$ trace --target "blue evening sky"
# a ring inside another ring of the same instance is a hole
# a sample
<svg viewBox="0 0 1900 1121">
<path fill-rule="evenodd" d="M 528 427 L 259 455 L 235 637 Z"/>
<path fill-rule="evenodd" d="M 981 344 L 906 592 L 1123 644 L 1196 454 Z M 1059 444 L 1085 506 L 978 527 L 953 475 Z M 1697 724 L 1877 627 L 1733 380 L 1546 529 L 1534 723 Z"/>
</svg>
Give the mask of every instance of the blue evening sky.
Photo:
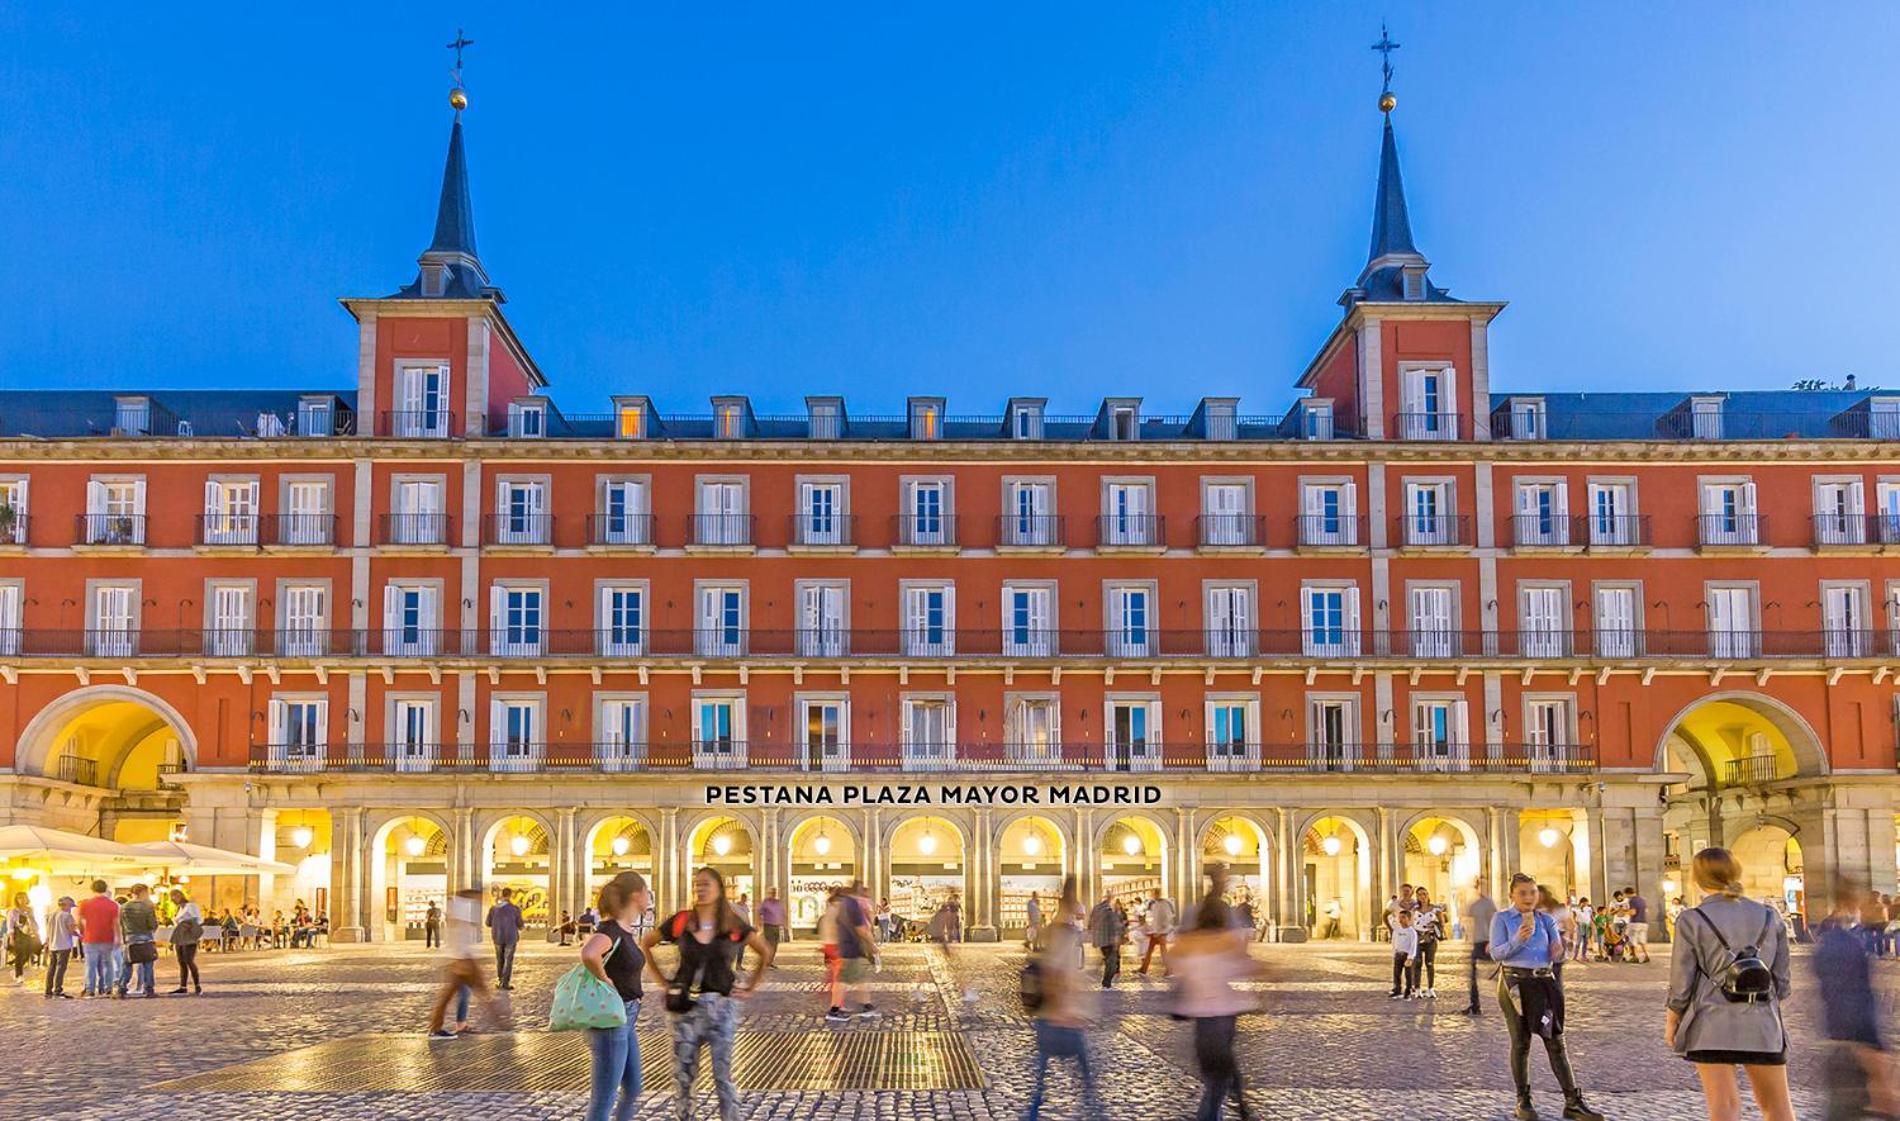
<svg viewBox="0 0 1900 1121">
<path fill-rule="evenodd" d="M 1899 382 L 1892 355 L 1900 169 L 1890 66 L 1900 35 L 1900 4 L 1406 5 L 1228 3 L 625 5 L 592 13 L 553 4 L 278 5 L 75 5 L 0 3 L 0 385 L 118 388 L 353 385 L 355 334 L 336 296 L 386 294 L 410 280 L 430 232 L 447 129 L 445 44 L 459 22 L 470 33 L 468 138 L 480 251 L 516 325 L 569 411 L 600 411 L 609 392 L 648 392 L 670 411 L 703 411 L 709 393 L 749 393 L 761 412 L 795 411 L 805 393 L 846 393 L 856 413 L 896 413 L 906 393 L 947 394 L 955 412 L 995 412 L 1009 394 L 1048 395 L 1056 412 L 1092 411 L 1103 394 L 1144 395 L 1152 412 L 1186 412 L 1201 394 L 1239 394 L 1246 412 L 1280 411 L 1364 260 L 1377 156 L 1378 21 L 1392 18 L 1400 142 L 1417 241 L 1454 295 L 1512 301 L 1492 333 L 1493 384 L 1505 389 L 1782 388 L 1801 376 Z"/>
</svg>

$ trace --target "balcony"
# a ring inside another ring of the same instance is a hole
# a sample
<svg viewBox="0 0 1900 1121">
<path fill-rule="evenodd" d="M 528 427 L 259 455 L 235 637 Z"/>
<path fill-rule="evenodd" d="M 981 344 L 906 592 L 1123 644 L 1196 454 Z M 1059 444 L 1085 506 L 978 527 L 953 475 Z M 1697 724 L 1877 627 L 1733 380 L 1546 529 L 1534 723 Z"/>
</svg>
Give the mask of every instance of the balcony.
<svg viewBox="0 0 1900 1121">
<path fill-rule="evenodd" d="M 23 548 L 29 544 L 29 515 L 13 506 L 0 506 L 0 549 L 9 548 Z"/>
<path fill-rule="evenodd" d="M 954 551 L 959 543 L 958 520 L 955 515 L 914 512 L 892 516 L 892 538 L 897 548 L 915 551 Z"/>
<path fill-rule="evenodd" d="M 1396 537 L 1401 547 L 1412 549 L 1462 548 L 1471 545 L 1469 517 L 1464 515 L 1404 514 L 1395 519 Z"/>
<path fill-rule="evenodd" d="M 1110 514 L 1097 517 L 1097 551 L 1122 551 L 1159 552 L 1165 550 L 1165 517 L 1158 514 Z"/>
<path fill-rule="evenodd" d="M 1066 520 L 1062 515 L 1044 515 L 1015 514 L 1000 516 L 995 520 L 998 548 L 1021 550 L 1063 550 L 1067 547 Z"/>
<path fill-rule="evenodd" d="M 1814 548 L 1819 549 L 1847 549 L 1890 546 L 1900 543 L 1900 515 L 1888 514 L 1868 515 L 1835 513 L 1816 515 L 1812 518 Z"/>
<path fill-rule="evenodd" d="M 57 760 L 54 775 L 59 781 L 85 786 L 98 786 L 98 762 L 92 759 L 73 755 L 63 755 Z"/>
<path fill-rule="evenodd" d="M 1265 517 L 1258 515 L 1223 514 L 1219 515 L 1201 515 L 1196 518 L 1197 540 L 1200 548 L 1213 551 L 1232 550 L 1256 550 L 1266 547 Z"/>
<path fill-rule="evenodd" d="M 814 552 L 837 551 L 850 551 L 857 546 L 856 515 L 807 511 L 801 514 L 790 515 L 789 521 L 788 540 L 792 548 Z"/>
<path fill-rule="evenodd" d="M 1723 773 L 1723 786 L 1757 785 L 1774 782 L 1792 775 L 1792 767 L 1784 768 L 1778 758 L 1770 753 L 1733 759 L 1725 761 Z"/>
<path fill-rule="evenodd" d="M 146 516 L 141 514 L 86 513 L 76 516 L 76 544 L 90 547 L 131 548 L 143 547 L 146 540 Z"/>
<path fill-rule="evenodd" d="M 337 543 L 335 514 L 280 514 L 264 517 L 262 523 L 265 534 L 264 544 L 269 547 L 291 548 L 308 547 L 334 547 Z"/>
<path fill-rule="evenodd" d="M 588 546 L 595 548 L 609 548 L 650 549 L 656 545 L 654 517 L 650 514 L 598 513 L 588 517 Z"/>
<path fill-rule="evenodd" d="M 1403 412 L 1395 414 L 1393 420 L 1393 438 L 1404 441 L 1455 441 L 1469 438 L 1468 425 L 1458 412 L 1436 412 Z"/>
<path fill-rule="evenodd" d="M 444 548 L 451 543 L 454 531 L 453 517 L 444 513 L 390 513 L 380 515 L 377 543 L 384 546 L 419 548 Z"/>
<path fill-rule="evenodd" d="M 1649 516 L 1643 515 L 1590 514 L 1583 518 L 1588 547 L 1592 550 L 1605 550 L 1644 549 L 1650 547 Z"/>
<path fill-rule="evenodd" d="M 366 745 L 353 751 L 345 745 L 254 745 L 249 769 L 266 773 L 354 772 L 687 774 L 751 771 L 802 773 L 1023 773 L 1211 774 L 1473 775 L 1577 774 L 1595 771 L 1595 751 L 1587 745 L 1435 745 L 1327 743 L 1227 743 L 1139 741 L 1131 744 L 1041 741 L 806 743 L 802 735 L 696 741 L 688 737 L 630 742 L 495 745 L 407 744 Z"/>
<path fill-rule="evenodd" d="M 378 435 L 402 439 L 447 439 L 459 434 L 456 413 L 443 409 L 385 411 L 379 415 Z"/>
<path fill-rule="evenodd" d="M 688 518 L 688 547 L 701 550 L 742 552 L 749 551 L 754 547 L 754 516 L 747 514 L 694 514 Z"/>
<path fill-rule="evenodd" d="M 551 514 L 508 513 L 485 515 L 483 522 L 483 543 L 488 546 L 539 549 L 551 548 L 554 540 L 555 519 Z"/>
<path fill-rule="evenodd" d="M 1311 514 L 1295 516 L 1295 539 L 1299 547 L 1309 549 L 1354 549 L 1368 544 L 1364 517 L 1329 514 Z"/>
<path fill-rule="evenodd" d="M 197 519 L 196 545 L 201 548 L 242 547 L 256 547 L 260 542 L 260 528 L 261 516 L 254 513 L 211 513 L 200 515 Z"/>
<path fill-rule="evenodd" d="M 1565 549 L 1581 546 L 1587 538 L 1586 518 L 1580 517 L 1568 517 L 1551 514 L 1512 515 L 1512 543 L 1518 549 Z"/>
<path fill-rule="evenodd" d="M 1716 513 L 1697 515 L 1698 545 L 1704 549 L 1731 549 L 1752 550 L 1765 548 L 1767 544 L 1766 515 L 1738 513 Z"/>
</svg>

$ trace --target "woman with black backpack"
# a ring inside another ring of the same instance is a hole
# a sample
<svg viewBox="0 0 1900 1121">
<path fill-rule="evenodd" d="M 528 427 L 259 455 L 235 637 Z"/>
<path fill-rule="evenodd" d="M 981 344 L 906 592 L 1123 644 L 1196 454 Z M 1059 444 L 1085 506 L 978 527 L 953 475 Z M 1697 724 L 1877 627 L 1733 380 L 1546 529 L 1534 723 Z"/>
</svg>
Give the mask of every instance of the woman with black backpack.
<svg viewBox="0 0 1900 1121">
<path fill-rule="evenodd" d="M 691 1118 L 693 1089 L 702 1047 L 709 1048 L 721 1121 L 740 1121 L 740 1102 L 732 1072 L 732 1054 L 739 1016 L 739 1004 L 757 988 L 772 960 L 772 948 L 728 900 L 723 875 L 709 867 L 701 867 L 693 876 L 694 906 L 668 918 L 642 940 L 648 974 L 665 989 L 664 1006 L 670 1015 L 674 1049 L 677 1116 L 683 1121 Z M 679 947 L 679 967 L 670 981 L 658 969 L 651 950 L 662 941 Z M 738 982 L 736 965 L 743 948 L 753 949 L 757 963 L 743 983 Z"/>
<path fill-rule="evenodd" d="M 1741 1066 L 1765 1121 L 1794 1121 L 1786 1067 L 1787 1039 L 1780 1007 L 1791 991 L 1787 930 L 1774 908 L 1742 897 L 1741 866 L 1728 850 L 1712 847 L 1697 852 L 1692 861 L 1692 879 L 1708 895 L 1698 906 L 1683 911 L 1677 918 L 1664 1035 L 1670 1047 L 1696 1065 L 1711 1121 L 1732 1121 L 1741 1117 L 1742 1106 L 1733 1068 Z"/>
</svg>

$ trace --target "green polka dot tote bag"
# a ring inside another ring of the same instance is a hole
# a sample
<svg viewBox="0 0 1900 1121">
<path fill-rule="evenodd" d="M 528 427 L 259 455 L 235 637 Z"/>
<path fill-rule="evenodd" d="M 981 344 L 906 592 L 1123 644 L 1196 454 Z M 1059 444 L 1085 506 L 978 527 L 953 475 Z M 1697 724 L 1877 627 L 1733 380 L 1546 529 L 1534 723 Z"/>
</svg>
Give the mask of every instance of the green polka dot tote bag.
<svg viewBox="0 0 1900 1121">
<path fill-rule="evenodd" d="M 560 978 L 555 987 L 550 1011 L 549 1030 L 554 1032 L 623 1027 L 627 1023 L 626 1005 L 613 985 L 598 978 L 583 964 L 577 964 Z M 616 940 L 608 954 L 609 958 L 620 943 Z"/>
</svg>

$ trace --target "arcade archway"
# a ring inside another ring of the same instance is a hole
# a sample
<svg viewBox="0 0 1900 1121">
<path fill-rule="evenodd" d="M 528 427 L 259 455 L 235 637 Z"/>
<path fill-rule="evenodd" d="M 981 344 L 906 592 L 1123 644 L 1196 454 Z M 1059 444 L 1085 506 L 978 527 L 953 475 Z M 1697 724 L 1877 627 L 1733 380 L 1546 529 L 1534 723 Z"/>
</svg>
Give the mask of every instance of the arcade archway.
<svg viewBox="0 0 1900 1121">
<path fill-rule="evenodd" d="M 729 816 L 712 816 L 701 821 L 689 834 L 686 849 L 688 859 L 687 886 L 690 890 L 691 875 L 701 867 L 712 867 L 725 878 L 728 899 L 756 901 L 758 885 L 756 841 L 751 830 L 743 820 Z"/>
<path fill-rule="evenodd" d="M 1590 841 L 1587 821 L 1582 811 L 1569 809 L 1525 810 L 1519 816 L 1519 870 L 1547 888 L 1560 900 L 1587 896 L 1589 887 Z"/>
<path fill-rule="evenodd" d="M 627 871 L 639 872 L 645 878 L 656 899 L 658 887 L 655 881 L 655 855 L 652 834 L 639 819 L 625 815 L 614 815 L 596 823 L 584 839 L 587 883 L 582 907 L 596 906 L 600 889 L 614 876 Z"/>
<path fill-rule="evenodd" d="M 1365 924 L 1372 913 L 1371 863 L 1369 839 L 1361 826 L 1350 817 L 1334 815 L 1317 818 L 1305 828 L 1301 843 L 1302 896 L 1303 922 L 1315 938 L 1362 939 L 1368 932 Z"/>
<path fill-rule="evenodd" d="M 1021 933 L 1027 928 L 1027 909 L 1030 896 L 1035 895 L 1045 924 L 1054 917 L 1068 866 L 1068 853 L 1065 835 L 1059 825 L 1047 818 L 1029 815 L 1017 818 L 1006 825 L 1000 836 L 997 853 L 1001 901 L 1000 925 L 1005 932 Z"/>
<path fill-rule="evenodd" d="M 1445 928 L 1448 937 L 1454 925 L 1462 923 L 1463 909 L 1485 869 L 1484 852 L 1476 828 L 1460 817 L 1429 814 L 1414 820 L 1402 833 L 1402 881 L 1425 889 L 1433 902 L 1444 907 L 1448 922 Z"/>
<path fill-rule="evenodd" d="M 1097 855 L 1100 869 L 1098 881 L 1102 894 L 1112 894 L 1125 901 L 1134 909 L 1154 891 L 1158 890 L 1167 895 L 1172 885 L 1168 882 L 1166 838 L 1160 827 L 1146 817 L 1132 815 L 1111 821 L 1101 832 Z"/>
<path fill-rule="evenodd" d="M 833 817 L 815 816 L 798 823 L 792 830 L 789 841 L 790 877 L 787 905 L 788 922 L 795 931 L 814 931 L 827 904 L 832 888 L 848 886 L 861 876 L 855 833 L 846 822 Z"/>
<path fill-rule="evenodd" d="M 970 921 L 967 905 L 967 858 L 963 832 L 947 819 L 924 816 L 906 819 L 891 834 L 889 846 L 889 898 L 893 914 L 905 920 L 928 921 L 946 901 L 956 900 L 964 925 Z"/>
<path fill-rule="evenodd" d="M 1223 870 L 1225 886 L 1224 897 L 1231 906 L 1247 905 L 1256 925 L 1266 926 L 1270 916 L 1266 913 L 1271 895 L 1271 858 L 1267 833 L 1256 821 L 1242 815 L 1230 814 L 1216 818 L 1203 833 L 1201 847 L 1202 883 L 1196 894 L 1209 884 L 1208 876 L 1217 868 Z"/>
<path fill-rule="evenodd" d="M 446 910 L 449 887 L 450 834 L 441 821 L 419 814 L 396 818 L 378 829 L 372 840 L 370 878 L 372 920 L 370 924 L 381 940 L 421 939 L 424 935 L 423 925 L 431 903 Z"/>
<path fill-rule="evenodd" d="M 524 927 L 545 929 L 550 921 L 550 832 L 546 822 L 533 815 L 513 813 L 490 826 L 480 846 L 486 902 L 491 905 L 498 901 L 503 888 L 512 891 L 512 901 L 521 909 Z"/>
<path fill-rule="evenodd" d="M 1801 847 L 1794 833 L 1783 825 L 1765 821 L 1739 832 L 1727 847 L 1741 865 L 1743 893 L 1750 898 L 1769 903 L 1779 900 L 1789 914 L 1806 914 L 1806 888 Z"/>
</svg>

